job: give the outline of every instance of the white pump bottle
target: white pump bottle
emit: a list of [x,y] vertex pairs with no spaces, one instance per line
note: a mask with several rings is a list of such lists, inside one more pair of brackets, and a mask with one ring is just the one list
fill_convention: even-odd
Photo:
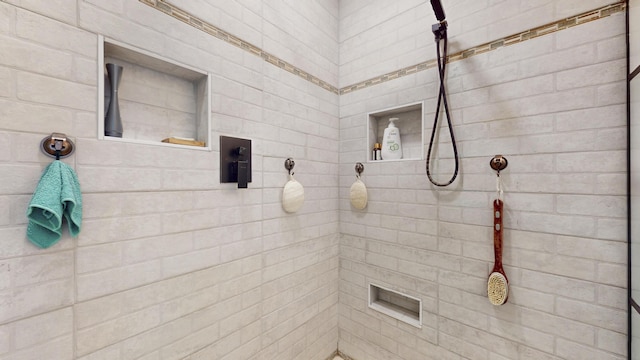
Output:
[[398,118],[390,118],[388,127],[384,131],[381,156],[383,160],[389,160],[402,159],[402,148],[399,128],[397,128],[394,122],[398,120]]

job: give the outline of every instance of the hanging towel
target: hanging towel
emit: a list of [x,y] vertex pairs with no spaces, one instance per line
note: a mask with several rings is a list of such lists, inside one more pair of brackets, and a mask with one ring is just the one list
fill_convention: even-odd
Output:
[[35,191],[27,210],[27,216],[29,220],[27,228],[27,236],[30,241],[41,248],[48,248],[60,240],[62,232],[62,220],[66,219],[71,236],[75,237],[80,233],[82,218],[82,198],[79,183],[75,171],[65,163],[55,160],[46,167]]

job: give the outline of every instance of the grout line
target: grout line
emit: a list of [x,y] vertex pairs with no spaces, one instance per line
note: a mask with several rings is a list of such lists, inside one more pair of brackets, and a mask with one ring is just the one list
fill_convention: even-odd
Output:
[[[182,22],[241,49],[245,50],[269,63],[335,94],[342,95],[366,88],[432,68],[436,67],[436,59],[432,59],[347,86],[338,88],[258,47],[235,36],[195,16],[164,0],[139,0],[140,2],[150,6]],[[533,39],[537,37],[546,35],[604,18],[617,13],[625,11],[627,7],[626,0],[622,0],[615,3],[543,25],[528,30],[486,43],[458,52],[447,57],[447,63],[461,60]]]

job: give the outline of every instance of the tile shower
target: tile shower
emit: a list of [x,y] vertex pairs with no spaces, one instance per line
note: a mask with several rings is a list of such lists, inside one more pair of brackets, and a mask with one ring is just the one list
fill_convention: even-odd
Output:
[[[326,360],[337,354],[357,360],[462,359],[626,359],[626,145],[624,4],[610,1],[507,1],[443,0],[449,23],[450,54],[460,54],[448,67],[447,82],[462,162],[460,178],[449,189],[433,190],[425,177],[424,160],[367,163],[367,113],[424,100],[425,131],[430,132],[437,93],[431,7],[424,1],[317,0],[300,2],[131,0],[43,2],[4,0],[0,2],[0,167],[6,176],[0,194],[0,359],[131,359],[279,359]],[[211,74],[211,152],[186,148],[97,139],[97,60],[98,34]],[[41,172],[50,160],[36,149],[41,138],[54,131],[67,133],[77,144],[76,154],[64,161],[77,169],[85,200],[84,225],[78,240],[66,237],[51,249],[39,250],[26,243],[24,211]],[[487,162],[499,152],[510,158],[505,173],[505,265],[512,291],[506,306],[492,307],[486,298],[486,277],[492,268],[491,205],[496,179]],[[218,139],[219,134],[253,139],[253,181],[245,191],[219,182]],[[367,307],[368,287],[371,283],[421,299],[422,328],[411,326]],[[288,175],[282,164],[288,156],[296,160],[295,176],[305,187],[305,204],[297,214],[285,214],[279,200]],[[369,189],[369,205],[361,212],[350,207],[348,196],[356,161],[365,163],[362,179]],[[438,151],[441,173],[446,173],[452,157],[444,135]]]

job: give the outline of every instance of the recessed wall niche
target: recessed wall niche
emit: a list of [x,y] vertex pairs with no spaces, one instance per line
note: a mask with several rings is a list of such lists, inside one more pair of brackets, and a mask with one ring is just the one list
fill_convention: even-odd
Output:
[[[419,160],[423,160],[424,147],[423,128],[424,130],[423,102],[417,102],[391,108],[383,109],[368,113],[367,129],[368,161],[388,161]],[[389,118],[398,118],[395,124],[400,130],[403,155],[402,159],[396,160],[373,160],[372,151],[376,143],[383,144],[383,136],[385,128],[389,125]]]
[[422,328],[422,301],[418,298],[413,297],[399,292],[370,283],[369,286],[368,307],[372,309],[380,312],[418,328]]
[[[211,150],[210,131],[211,123],[210,74],[205,71],[199,70],[127,44],[99,36],[98,71],[98,139],[207,150]],[[122,137],[105,136],[104,121],[107,101],[105,97],[106,63],[114,63],[123,67],[122,76],[118,90],[118,98],[123,130]]]

